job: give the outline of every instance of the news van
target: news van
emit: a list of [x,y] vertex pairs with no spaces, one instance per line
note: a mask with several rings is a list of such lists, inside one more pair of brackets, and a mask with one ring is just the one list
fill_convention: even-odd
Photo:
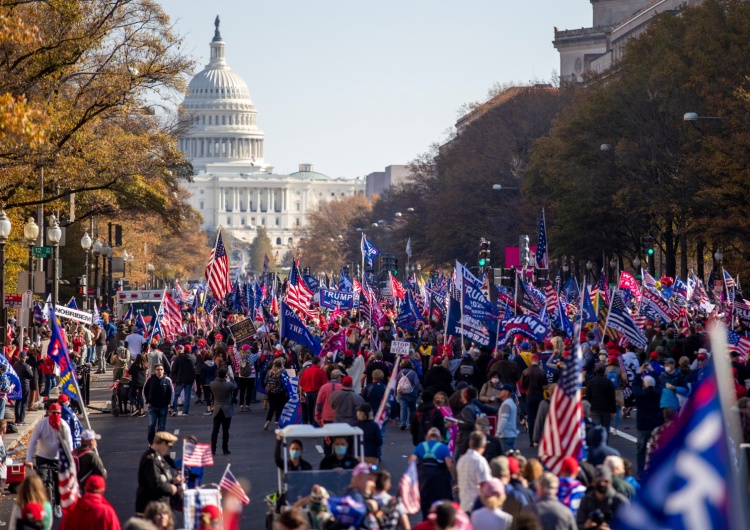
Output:
[[144,321],[148,323],[156,316],[163,299],[164,289],[159,290],[143,290],[121,291],[116,293],[116,313],[118,318],[122,318],[131,308],[133,317],[137,319],[138,314],[142,314]]

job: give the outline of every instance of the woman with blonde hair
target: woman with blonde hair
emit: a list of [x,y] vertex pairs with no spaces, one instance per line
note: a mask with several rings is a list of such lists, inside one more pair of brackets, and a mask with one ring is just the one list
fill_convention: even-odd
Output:
[[458,421],[454,416],[451,408],[448,402],[448,397],[444,392],[440,391],[434,394],[433,403],[443,415],[445,422],[447,438],[445,442],[448,446],[452,455],[454,450],[456,441],[458,434]]
[[173,513],[169,505],[163,502],[157,502],[155,501],[148,504],[144,513],[144,518],[152,522],[158,530],[174,530],[175,526],[175,521]]
[[482,529],[491,528],[494,530],[506,530],[510,528],[513,521],[513,517],[501,509],[503,505],[506,497],[504,484],[497,478],[492,478],[490,481],[484,482],[480,488],[480,499],[483,507],[473,511],[471,514],[471,520],[472,526],[476,529]]
[[21,484],[18,493],[11,516],[10,530],[15,530],[17,526],[17,520],[22,516],[23,508],[32,503],[40,504],[43,507],[44,515],[43,519],[44,523],[43,530],[50,530],[53,522],[52,510],[52,506],[48,498],[45,486],[40,476],[36,473],[30,472]]

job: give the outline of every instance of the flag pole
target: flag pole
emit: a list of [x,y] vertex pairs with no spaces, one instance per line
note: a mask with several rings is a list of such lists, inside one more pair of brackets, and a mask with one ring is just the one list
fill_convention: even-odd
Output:
[[[608,326],[609,318],[610,320],[611,310],[612,304],[616,294],[619,294],[619,286],[618,286],[613,293],[611,297],[607,315],[607,318],[605,322],[605,326],[602,333],[602,341],[604,341],[606,337],[606,333]],[[597,314],[598,316],[598,311]]]
[[[186,440],[187,439],[183,438],[183,450],[181,468],[181,473],[183,477],[184,479],[185,477],[185,461],[184,463],[185,457],[185,448]],[[185,481],[186,485],[187,481]]]
[[[722,383],[732,379],[731,366],[728,361],[729,355],[729,349],[727,343],[727,333],[724,325],[715,321],[709,333],[712,353],[711,360],[714,367],[714,377],[716,377],[716,385],[720,400],[725,427],[728,433],[727,448],[728,454],[733,456],[743,439],[739,426],[740,421],[729,421],[736,414],[732,409],[736,401],[734,389]],[[728,511],[736,529],[750,527],[750,505],[748,501],[747,477],[740,477],[736,466],[731,466],[731,470],[727,470],[728,495],[733,498],[734,509]],[[740,492],[744,489],[744,494]]]

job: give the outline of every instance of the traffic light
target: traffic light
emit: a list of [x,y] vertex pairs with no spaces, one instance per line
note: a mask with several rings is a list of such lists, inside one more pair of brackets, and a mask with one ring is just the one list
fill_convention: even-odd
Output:
[[392,271],[393,275],[397,277],[399,273],[399,262],[398,258],[394,257],[393,258],[393,266]]
[[86,287],[87,285],[87,277],[85,276],[80,276],[82,277],[77,277],[76,284],[79,287]]
[[655,251],[654,247],[655,245],[655,237],[648,235],[650,236],[642,236],[642,251],[645,256],[653,256]]
[[530,263],[529,237],[528,235],[527,235],[520,235],[519,238],[519,255],[520,265],[523,267],[528,267]]
[[85,295],[86,293],[86,287],[82,286],[79,285],[77,288],[77,294],[81,295]]
[[480,248],[479,252],[478,263],[479,267],[488,267],[490,264],[490,241],[481,238],[480,243]]

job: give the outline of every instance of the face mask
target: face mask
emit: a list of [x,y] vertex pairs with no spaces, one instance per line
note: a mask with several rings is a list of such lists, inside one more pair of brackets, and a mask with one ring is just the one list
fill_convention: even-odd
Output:
[[342,456],[346,454],[347,448],[346,446],[335,446],[334,449],[336,455]]
[[491,381],[493,385],[497,385],[499,383],[499,379],[498,378],[495,378],[491,379]]
[[665,368],[666,373],[671,374],[674,372],[674,367],[670,366]]
[[48,417],[50,425],[55,429],[58,430],[61,422],[61,415],[57,414],[50,414]]
[[605,483],[599,483],[596,487],[596,491],[603,494],[608,492],[609,488],[609,485]]
[[601,362],[606,362],[608,358],[607,357],[606,355],[600,355],[599,358]]
[[295,459],[296,459],[300,458],[301,454],[301,451],[297,450],[290,450],[289,453],[290,458]]

